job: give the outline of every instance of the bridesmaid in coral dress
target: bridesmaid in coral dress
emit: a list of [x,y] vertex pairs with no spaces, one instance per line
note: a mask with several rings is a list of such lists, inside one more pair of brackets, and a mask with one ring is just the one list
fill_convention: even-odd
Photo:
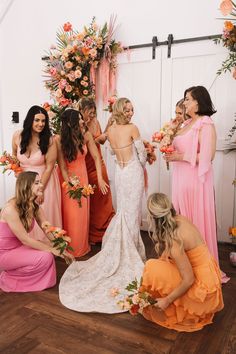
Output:
[[[115,213],[112,204],[112,198],[110,188],[105,196],[98,188],[96,188],[94,194],[90,196],[90,212],[89,235],[89,239],[91,243],[101,242],[104,234],[111,220]],[[93,137],[96,143],[98,150],[102,163],[102,175],[107,184],[109,183],[106,167],[102,157],[101,148],[99,142],[99,138],[102,133],[100,125],[96,117],[96,104],[92,98],[82,98],[79,102],[79,109],[83,117],[85,123]],[[95,163],[93,158],[89,150],[85,159],[87,168],[89,184],[93,185],[97,185],[98,181]]]
[[[68,181],[69,177],[75,175],[79,177],[82,185],[88,185],[88,178],[85,158],[88,150],[95,162],[98,178],[97,186],[103,194],[107,193],[108,187],[102,176],[101,161],[98,151],[92,136],[88,131],[83,134],[83,121],[80,117],[79,112],[73,109],[66,109],[61,116],[62,125],[61,130],[61,136],[57,136],[56,140],[58,151],[58,161],[61,173],[61,182],[62,180]],[[67,230],[68,234],[71,238],[71,245],[75,251],[72,252],[75,257],[80,257],[88,253],[90,250],[88,235],[89,229],[89,198],[82,198],[82,207],[79,206],[76,200],[70,198],[63,188],[62,191],[62,206],[63,228]]]
[[0,217],[0,289],[6,292],[17,292],[40,291],[53,286],[56,284],[56,272],[55,263],[53,255],[72,260],[72,256],[65,251],[63,254],[44,241],[38,241],[31,238],[28,233],[34,227],[35,221],[40,225],[43,231],[43,224],[46,220],[42,208],[36,203],[36,199],[42,195],[40,179],[38,174],[34,172],[23,172],[19,174],[16,183],[16,190],[15,197],[8,201],[1,212]]
[[144,308],[143,315],[146,319],[158,324],[158,325],[179,331],[190,332],[196,331],[211,323],[216,312],[220,311],[224,307],[221,286],[221,276],[219,268],[215,259],[211,256],[205,243],[196,227],[185,217],[177,215],[171,203],[165,194],[160,193],[154,193],[148,199],[147,203],[150,220],[150,225],[152,232],[151,237],[155,246],[155,250],[159,259],[151,259],[147,261],[144,269],[142,286],[141,290],[150,292],[153,298],[157,299],[157,305]]
[[[55,169],[55,165],[57,154],[56,144],[51,135],[49,127],[49,120],[47,112],[45,109],[39,106],[32,106],[28,112],[23,124],[23,131],[18,131],[13,135],[12,144],[13,155],[17,156],[24,171],[33,171],[38,173],[41,179],[43,194],[37,200],[42,207],[47,218],[51,224],[58,227],[62,227],[61,208],[61,195],[59,179]],[[45,238],[45,235],[37,224],[30,234],[35,239],[40,240]]]

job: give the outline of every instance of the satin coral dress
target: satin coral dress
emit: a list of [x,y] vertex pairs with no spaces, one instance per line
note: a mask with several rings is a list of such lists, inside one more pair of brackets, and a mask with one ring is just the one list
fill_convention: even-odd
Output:
[[[89,223],[89,198],[82,197],[81,202],[83,207],[79,207],[78,202],[75,200],[70,198],[63,187],[62,189],[62,211],[63,227],[71,238],[71,242],[70,244],[74,250],[72,253],[75,257],[80,257],[86,254],[90,251],[90,247],[88,239]],[[84,152],[83,154],[79,151],[75,160],[71,162],[65,161],[69,177],[75,175],[79,177],[82,185],[88,185],[88,178],[85,160],[85,157],[87,153],[87,148],[85,144],[83,147]]]
[[[101,242],[104,234],[111,220],[115,213],[112,204],[112,196],[109,188],[107,195],[103,195],[98,186],[98,182],[96,169],[94,160],[88,150],[86,157],[86,163],[88,175],[88,180],[91,185],[97,185],[93,195],[90,196],[90,211],[89,234],[89,240],[93,243]],[[102,164],[102,173],[104,181],[109,184],[107,172],[102,156],[100,144],[96,144],[101,158]],[[97,134],[93,137],[95,138],[98,137],[101,133],[100,127],[98,126]]]
[[[199,230],[207,245],[211,254],[212,254],[218,262],[218,255],[216,229],[215,204],[213,177],[213,170],[211,160],[211,150],[212,128],[213,122],[211,118],[204,116],[195,123],[186,133],[176,136],[173,141],[174,148],[179,152],[184,153],[184,159],[188,161],[179,161],[171,163],[173,167],[172,182],[172,202],[177,213],[187,217]],[[199,144],[199,133],[201,133],[201,144]],[[197,164],[197,155],[199,159]],[[190,120],[185,123],[190,123]]]
[[[154,306],[149,306],[143,310],[143,315],[146,319],[165,327],[179,331],[190,332],[196,331],[201,329],[206,325],[212,323],[213,318],[215,313],[219,311],[224,307],[221,286],[221,276],[219,268],[215,260],[210,254],[205,244],[203,244],[193,249],[186,252],[193,269],[195,280],[192,286],[188,289],[186,293],[177,299],[163,311]],[[142,290],[149,291],[154,298],[166,297],[179,285],[182,280],[181,276],[175,263],[171,260],[160,258],[158,259],[151,259],[146,262],[143,277]]]
[[31,248],[22,244],[20,240],[15,236],[6,222],[0,221],[0,289],[6,292],[19,292],[40,291],[52,287],[56,284],[56,271],[54,257],[51,252],[42,251]]
[[[61,190],[58,175],[54,167],[48,181],[48,182],[44,191],[44,201],[41,205],[45,215],[46,219],[54,226],[62,228],[61,202]],[[37,172],[39,175],[41,177],[46,167],[45,162],[45,155],[43,155],[40,149],[32,154],[29,158],[24,154],[21,154],[19,144],[17,150],[17,157],[20,162],[21,168],[25,171],[30,171]],[[37,223],[31,232],[30,236],[37,240],[41,240],[46,238],[45,235]]]

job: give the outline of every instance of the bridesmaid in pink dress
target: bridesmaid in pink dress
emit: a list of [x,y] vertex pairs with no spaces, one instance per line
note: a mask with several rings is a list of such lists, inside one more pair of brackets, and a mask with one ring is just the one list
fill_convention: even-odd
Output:
[[[57,136],[55,140],[56,140],[58,151],[58,161],[61,173],[61,183],[63,178],[63,180],[68,181],[69,177],[75,175],[79,177],[82,185],[88,185],[88,178],[85,160],[86,154],[88,149],[94,159],[97,171],[98,179],[98,186],[103,194],[107,193],[108,187],[102,176],[101,160],[92,136],[88,131],[84,133],[83,122],[79,113],[79,112],[73,109],[66,109],[61,116],[62,125],[61,130],[61,136]],[[75,257],[80,257],[88,253],[90,250],[88,235],[89,231],[89,198],[82,198],[82,207],[79,206],[76,200],[70,198],[62,187],[62,208],[63,228],[67,230],[68,234],[71,238],[71,245],[75,251],[72,252]]]
[[218,262],[218,255],[216,229],[215,206],[212,161],[214,159],[216,147],[216,133],[214,124],[210,116],[215,113],[209,93],[203,86],[196,86],[186,90],[184,96],[184,104],[186,113],[190,118],[185,122],[184,126],[178,133],[174,139],[173,144],[175,150],[173,153],[165,155],[166,161],[173,162],[172,187],[172,201],[176,212],[186,217],[193,222],[203,236],[210,251]]
[[[57,153],[56,144],[51,135],[49,127],[49,120],[47,112],[45,109],[39,106],[32,106],[28,112],[23,124],[23,131],[17,131],[13,136],[12,145],[13,155],[17,156],[24,171],[34,171],[39,174],[43,188],[43,194],[37,201],[42,207],[47,218],[51,224],[62,228],[61,205],[61,194],[59,181],[57,173],[55,169],[55,164],[57,157]],[[46,237],[37,224],[31,234],[34,239],[40,240]]]
[[8,201],[2,211],[0,217],[0,289],[6,292],[17,292],[40,291],[52,287],[56,284],[56,274],[55,263],[53,255],[71,259],[70,255],[64,252],[61,256],[58,251],[46,242],[32,239],[29,235],[30,230],[34,227],[34,219],[40,225],[46,221],[42,210],[36,202],[36,198],[41,196],[41,188],[42,188],[38,174],[34,172],[23,172],[19,174],[16,183],[16,190],[15,197]]

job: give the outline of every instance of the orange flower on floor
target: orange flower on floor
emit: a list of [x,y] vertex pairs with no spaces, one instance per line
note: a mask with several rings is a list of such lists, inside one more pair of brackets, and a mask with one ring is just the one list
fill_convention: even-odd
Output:
[[0,166],[4,166],[3,173],[4,173],[7,171],[9,171],[10,174],[12,170],[15,174],[21,173],[23,171],[21,167],[20,168],[20,163],[18,159],[16,157],[9,154],[5,151],[4,151],[2,156],[0,158]]
[[127,292],[127,294],[122,296],[118,288],[115,288],[111,289],[110,293],[112,297],[120,297],[118,301],[117,300],[117,304],[122,310],[126,310],[129,311],[131,315],[137,315],[138,313],[142,313],[144,308],[148,306],[152,306],[156,304],[157,302],[151,295],[151,294],[145,291],[142,291],[141,284],[142,286],[142,277],[139,283],[137,279],[136,279],[130,283],[129,283],[125,289]]
[[229,235],[233,236],[231,237],[236,237],[236,227],[230,227],[229,230]]
[[91,194],[94,194],[94,189],[96,188],[95,184],[94,186],[88,185],[82,185],[78,176],[71,176],[67,182],[65,181],[62,183],[62,187],[66,189],[66,193],[68,194],[70,198],[77,200],[80,208],[82,205],[81,201],[82,197],[88,198]]

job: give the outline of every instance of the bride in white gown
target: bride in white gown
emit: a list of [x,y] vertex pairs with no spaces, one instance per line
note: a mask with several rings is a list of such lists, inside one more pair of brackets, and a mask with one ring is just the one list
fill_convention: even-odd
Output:
[[125,98],[120,98],[114,103],[112,118],[115,122],[107,129],[107,135],[113,152],[116,158],[115,179],[117,203],[117,212],[110,223],[103,238],[102,247],[101,251],[87,261],[77,261],[72,263],[67,269],[61,279],[59,286],[59,297],[62,304],[70,309],[81,312],[91,312],[114,313],[125,312],[117,306],[115,299],[110,294],[111,288],[125,289],[128,283],[136,278],[140,279],[143,271],[145,258],[145,250],[140,233],[141,209],[142,198],[144,189],[144,173],[143,169],[146,162],[146,152],[137,127],[130,122],[133,112],[133,108],[131,102]]

